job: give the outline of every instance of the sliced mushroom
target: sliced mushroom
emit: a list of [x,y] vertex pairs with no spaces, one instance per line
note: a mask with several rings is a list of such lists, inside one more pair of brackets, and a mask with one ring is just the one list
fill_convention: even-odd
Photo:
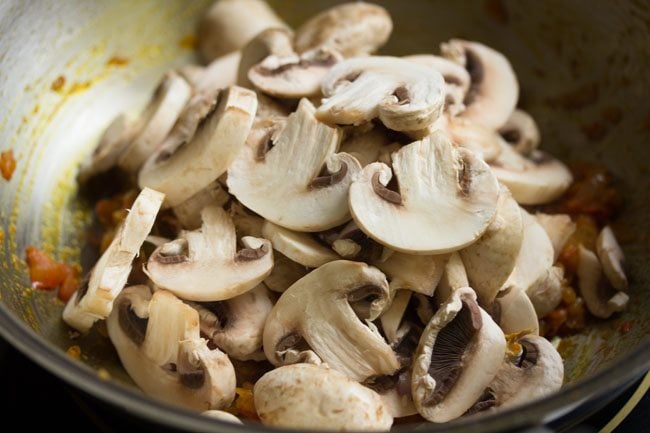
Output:
[[244,206],[237,202],[233,202],[228,210],[236,229],[236,232],[241,234],[241,236],[263,237],[262,230],[264,223],[264,219],[254,214],[245,208]]
[[[418,318],[425,326],[429,322],[435,313],[439,304],[443,303],[438,301],[440,289],[438,289],[435,297],[430,297],[420,294],[416,293],[412,296],[415,302],[415,311]],[[443,302],[447,300],[448,296],[446,296]],[[452,252],[452,257],[457,254]]]
[[517,334],[522,333],[539,335],[539,326],[538,317],[535,308],[527,294],[520,287],[511,286],[499,292],[495,298],[491,313],[494,319],[499,325],[505,334]]
[[116,299],[116,307],[107,319],[108,334],[126,371],[140,388],[147,394],[162,401],[199,411],[227,407],[235,397],[235,371],[227,356],[218,350],[209,350],[206,340],[200,338],[198,313],[170,293],[163,290],[156,291],[152,296],[148,286],[130,286]]
[[440,116],[443,108],[445,96],[444,80],[440,74],[427,67],[400,58],[383,56],[373,56],[344,60],[333,67],[324,78],[322,84],[322,91],[325,98],[316,115],[319,120],[333,124],[358,125],[378,117],[387,128],[397,131],[416,131],[426,129]]
[[[296,112],[289,116],[285,127],[278,133],[264,135],[261,140],[248,140],[247,145],[228,170],[228,185],[230,193],[235,195],[240,202],[273,223],[297,231],[321,231],[340,225],[349,219],[349,211],[347,203],[349,186],[361,168],[357,160],[349,155],[335,152],[340,142],[339,130],[327,126],[317,121],[314,116],[315,109],[308,100],[302,99]],[[278,173],[290,173],[290,176],[279,176]]]
[[506,342],[503,332],[485,311],[481,309],[476,301],[476,294],[469,288],[461,288],[452,293],[448,301],[440,307],[423,332],[414,358],[411,382],[411,388],[415,406],[423,417],[432,422],[445,422],[461,416],[473,405],[496,375],[503,361],[506,350]]
[[599,318],[607,319],[614,313],[624,311],[629,301],[629,297],[625,292],[612,290],[607,284],[603,275],[602,268],[597,256],[591,251],[580,245],[579,248],[579,256],[577,272],[578,282],[581,294],[590,313]]
[[278,251],[293,261],[309,268],[316,268],[327,263],[341,258],[331,249],[320,243],[308,233],[295,232],[266,221],[262,230],[263,236],[271,242],[274,249]]
[[458,145],[472,151],[479,156],[485,161],[489,163],[495,160],[501,152],[501,140],[496,132],[480,124],[461,117],[447,117],[445,123],[444,128],[448,133],[452,141]]
[[383,261],[373,261],[373,265],[379,269],[386,275],[390,285],[394,289],[407,289],[414,292],[423,294],[428,296],[432,296],[442,277],[446,265],[449,258],[449,254],[435,255],[417,255],[395,252],[387,259]]
[[188,199],[173,208],[174,213],[184,229],[193,230],[201,227],[201,210],[209,205],[214,205],[222,208],[230,199],[229,194],[223,189],[218,181],[214,181],[206,187],[195,194]]
[[234,86],[219,94],[218,101],[214,101],[213,109],[202,119],[191,141],[178,147],[172,152],[163,150],[151,156],[139,174],[139,183],[142,187],[149,186],[167,194],[166,205],[173,206],[182,203],[200,191],[224,173],[230,164],[242,149],[252,125],[257,105],[255,92]]
[[243,424],[241,420],[236,416],[228,412],[220,410],[210,410],[202,412],[202,415],[221,421],[227,422],[235,424]]
[[118,161],[120,167],[130,173],[136,173],[147,159],[156,151],[173,127],[191,96],[192,89],[188,83],[176,73],[169,71],[155,91],[147,107],[138,121],[138,131],[134,138],[121,155]]
[[191,85],[195,95],[209,94],[236,84],[238,68],[242,55],[241,51],[235,51],[214,59],[208,65],[204,67],[196,65],[187,65],[179,69],[179,72]]
[[349,221],[346,225],[339,229],[330,230],[329,233],[320,233],[319,235],[326,244],[331,244],[333,250],[337,252],[342,257],[370,263],[381,263],[387,260],[395,252],[382,246],[366,235],[358,226],[354,221]]
[[450,256],[446,264],[442,277],[438,286],[435,291],[435,299],[440,304],[445,303],[449,298],[453,292],[461,288],[469,287],[469,281],[466,269],[459,253],[454,251]]
[[392,31],[392,21],[388,12],[382,6],[361,2],[351,2],[332,7],[314,16],[300,27],[296,32],[294,40],[296,50],[301,53],[320,47],[328,47],[340,52],[346,57],[354,57],[368,55],[378,50],[388,39]]
[[499,129],[499,133],[508,144],[512,146],[514,150],[523,155],[527,156],[537,149],[541,140],[540,133],[536,123],[530,114],[522,110],[516,109],[512,113],[506,123]]
[[576,223],[572,221],[570,216],[565,214],[554,214],[554,215],[537,212],[535,215],[537,222],[543,227],[552,243],[554,251],[554,262],[557,260],[564,246],[576,229]]
[[519,86],[514,72],[507,58],[495,50],[480,43],[457,39],[453,39],[441,45],[441,50],[444,56],[458,63],[466,68],[471,78],[471,84],[463,102],[466,107],[461,116],[472,120],[492,129],[497,129],[504,125],[510,117],[515,108],[519,94]]
[[341,145],[340,150],[342,152],[348,153],[356,158],[360,163],[362,167],[377,161],[390,164],[390,155],[394,152],[400,149],[399,143],[392,143],[385,130],[374,126],[370,131],[352,136],[344,140]]
[[107,171],[114,166],[125,149],[133,140],[137,131],[136,125],[121,114],[116,117],[109,125],[106,129],[92,153],[85,159],[80,168],[77,178],[80,183],[84,183],[94,176]]
[[477,293],[481,305],[486,306],[490,305],[499,291],[514,269],[522,245],[523,233],[523,225],[520,207],[506,188],[502,186],[498,202],[496,215],[481,238],[474,243],[459,252],[465,266],[470,285]]
[[233,358],[240,360],[266,360],[261,350],[264,325],[266,319],[273,306],[268,289],[261,284],[251,290],[228,300],[205,303],[188,302],[192,307],[198,311],[200,319],[200,327],[202,334],[206,336],[220,349]]
[[376,319],[388,305],[390,292],[385,276],[378,270],[363,263],[340,260],[328,263],[311,272],[299,280],[282,294],[267,319],[264,332],[263,347],[268,360],[276,366],[306,361],[327,363],[331,368],[342,372],[353,380],[362,381],[372,376],[393,374],[400,366],[394,352],[370,322]]
[[548,154],[538,150],[533,151],[529,157],[525,157],[516,152],[513,148],[501,139],[501,151],[498,157],[490,163],[492,170],[499,181],[508,187],[516,201],[522,205],[538,205],[550,202],[558,198],[566,191],[573,181],[571,173],[563,163]]
[[396,290],[394,297],[390,305],[390,307],[379,316],[383,331],[388,343],[392,345],[400,341],[404,333],[408,331],[408,327],[403,327],[403,319],[413,293],[411,290]]
[[259,284],[270,273],[273,266],[273,256],[271,243],[265,239],[244,236],[240,241],[245,247],[238,251],[234,224],[226,212],[221,208],[214,206],[207,206],[201,213],[203,224],[198,231],[182,231],[179,238],[156,249],[149,258],[145,271],[150,278],[157,286],[168,290],[185,300],[202,301],[216,301],[229,299],[246,292]]
[[493,398],[491,405],[496,409],[517,406],[540,398],[559,390],[562,386],[564,375],[564,367],[562,359],[557,351],[549,341],[542,337],[531,335],[525,335],[516,341],[521,347],[521,354],[511,359],[506,360],[489,387],[489,391]]
[[410,374],[408,369],[402,369],[401,371],[391,376],[381,376],[365,382],[364,385],[369,388],[378,393],[391,414],[395,418],[405,417],[415,415],[418,413],[411,396],[410,387]]
[[370,431],[389,430],[392,424],[393,418],[385,404],[376,392],[327,367],[307,364],[295,364],[274,369],[260,378],[255,385],[253,394],[256,410],[263,424],[276,427],[310,430],[339,430]]
[[273,269],[269,275],[265,278],[264,283],[270,290],[281,293],[287,290],[292,285],[308,273],[308,268],[305,267],[291,260],[282,254],[276,251],[274,254],[274,264]]
[[203,58],[207,62],[224,55],[242,48],[254,37],[263,30],[273,27],[288,27],[264,0],[217,0],[205,14],[199,26],[198,34],[199,50]]
[[293,48],[292,33],[288,28],[268,28],[258,34],[252,39],[248,43],[242,50],[241,58],[237,72],[237,85],[253,89],[253,84],[248,77],[249,70],[272,54],[281,57],[295,55]]
[[104,319],[111,313],[114,301],[124,287],[132,268],[132,262],[139,253],[142,245],[150,232],[164,198],[164,194],[148,189],[144,189],[135,200],[123,223],[118,229],[114,239],[99,259],[90,273],[86,284],[71,296],[63,312],[63,320],[70,326],[82,332],[87,332],[97,320]]
[[604,272],[611,285],[616,289],[620,291],[626,291],[628,287],[628,281],[623,266],[625,258],[623,253],[610,226],[607,226],[603,228],[598,237],[596,246],[598,255]]
[[499,191],[499,185],[486,164],[472,153],[462,148],[456,148],[439,132],[410,144],[393,154],[393,168],[400,192],[390,190],[387,186],[392,177],[391,168],[381,163],[373,163],[364,168],[359,178],[350,186],[350,209],[354,219],[361,229],[372,238],[394,250],[418,254],[440,254],[460,249],[474,242],[485,232],[495,215]]
[[455,62],[443,57],[427,54],[413,55],[404,57],[404,59],[426,66],[442,74],[445,84],[445,112],[452,116],[457,116],[465,109],[464,100],[466,95],[469,90],[471,82],[470,75],[464,67]]

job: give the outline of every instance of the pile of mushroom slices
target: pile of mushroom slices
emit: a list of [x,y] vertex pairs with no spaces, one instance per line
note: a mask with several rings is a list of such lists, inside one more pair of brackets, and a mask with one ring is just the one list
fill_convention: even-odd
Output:
[[[538,335],[538,320],[559,305],[564,270],[554,262],[576,226],[567,215],[530,214],[520,206],[545,204],[560,197],[573,180],[565,165],[537,148],[541,138],[532,116],[515,108],[520,87],[506,57],[481,43],[454,39],[441,45],[441,55],[372,56],[387,41],[393,25],[384,8],[357,1],[321,12],[293,32],[262,1],[224,0],[216,2],[201,25],[201,51],[211,63],[205,67],[193,65],[167,74],[138,121],[118,117],[80,171],[81,182],[116,165],[136,179],[142,190],[114,239],[64,310],[64,320],[79,331],[86,332],[97,320],[106,320],[109,335],[128,374],[151,396],[230,420],[222,412],[235,398],[236,374],[231,360],[268,360],[274,367],[253,386],[257,416],[264,424],[297,428],[386,430],[396,418],[418,414],[433,423],[513,406],[556,392],[563,383],[563,362],[553,345]],[[609,227],[599,236],[597,252],[581,249],[578,273],[581,292],[592,314],[603,318],[623,309],[628,301],[622,253]],[[148,236],[161,208],[171,209],[183,228],[173,240]],[[147,240],[157,246],[146,262],[147,285],[125,287],[136,255]]]

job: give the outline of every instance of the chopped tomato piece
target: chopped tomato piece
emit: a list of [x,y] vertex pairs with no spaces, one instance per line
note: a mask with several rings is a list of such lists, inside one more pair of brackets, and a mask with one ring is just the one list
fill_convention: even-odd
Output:
[[44,252],[32,246],[26,247],[26,259],[33,288],[49,291],[60,288],[58,295],[61,300],[67,301],[77,289],[79,285],[79,271],[73,266],[55,261]]

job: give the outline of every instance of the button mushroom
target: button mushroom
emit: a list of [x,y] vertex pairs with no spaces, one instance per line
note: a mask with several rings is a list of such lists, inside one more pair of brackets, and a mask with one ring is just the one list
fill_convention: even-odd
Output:
[[455,61],[466,68],[471,78],[470,87],[464,99],[465,109],[460,116],[474,121],[492,129],[498,129],[506,123],[515,108],[519,94],[519,86],[514,72],[507,58],[495,50],[480,43],[457,39],[453,39],[441,45],[441,50],[444,56]]
[[225,301],[202,303],[189,302],[187,303],[199,312],[201,334],[206,336],[220,349],[233,358],[240,360],[265,360],[264,355],[261,351],[264,325],[266,319],[273,306],[268,289],[261,284],[251,290]]
[[448,301],[440,307],[423,332],[414,359],[411,380],[411,389],[415,405],[421,415],[431,422],[445,422],[463,415],[475,402],[494,378],[502,363],[506,349],[506,341],[502,331],[486,312],[477,305],[475,293],[469,288],[461,288],[452,293]]
[[499,129],[499,133],[507,143],[511,145],[517,152],[525,156],[530,155],[534,150],[538,148],[541,139],[539,130],[536,123],[530,114],[522,110],[517,109],[512,112],[510,117],[504,125]]
[[136,173],[142,165],[159,146],[171,130],[191,96],[192,89],[188,83],[176,73],[169,72],[155,91],[150,102],[138,121],[138,131],[134,138],[121,155],[118,161],[118,166],[131,173]]
[[179,146],[171,152],[163,150],[151,156],[139,174],[139,183],[141,187],[149,186],[167,194],[166,204],[170,206],[178,205],[188,199],[222,175],[244,146],[245,141],[252,126],[257,105],[255,93],[243,88],[233,86],[219,94],[218,101],[213,101],[212,108],[200,122],[195,133],[190,141]]
[[235,424],[243,424],[241,420],[236,416],[228,412],[220,410],[210,410],[202,412],[202,415],[221,421],[227,422]]
[[400,144],[391,141],[384,128],[374,127],[368,131],[348,137],[341,143],[340,151],[348,153],[356,158],[360,163],[362,167],[377,161],[386,163],[390,163],[390,155],[401,148]]
[[273,266],[273,257],[271,243],[264,239],[245,236],[240,241],[245,247],[237,252],[237,240],[233,222],[224,210],[215,206],[207,206],[201,213],[203,224],[199,230],[181,232],[179,238],[156,249],[149,258],[145,271],[148,276],[157,286],[168,290],[185,300],[202,301],[216,301],[228,299],[246,292],[256,286],[270,273]]
[[206,187],[195,194],[183,202],[173,207],[173,211],[184,229],[193,230],[201,226],[201,220],[200,213],[202,209],[209,205],[214,205],[222,207],[230,200],[229,194],[223,189],[218,181],[214,181]]
[[522,333],[539,335],[539,326],[538,317],[533,304],[525,291],[515,286],[511,286],[502,290],[498,293],[490,310],[492,316],[499,325],[505,334],[517,334]]
[[417,131],[427,129],[440,115],[443,108],[445,96],[444,80],[440,74],[430,68],[400,58],[383,56],[373,56],[344,60],[332,68],[323,79],[322,91],[325,98],[316,115],[319,120],[332,124],[351,125],[358,125],[378,117],[387,128],[397,131]]
[[458,250],[474,242],[485,232],[495,215],[499,191],[499,186],[488,166],[471,152],[461,148],[455,148],[442,134],[436,133],[422,140],[409,144],[392,155],[393,169],[398,184],[399,192],[387,188],[392,176],[390,167],[381,163],[373,163],[364,168],[358,180],[354,181],[350,189],[350,207],[354,220],[365,233],[382,244],[398,251],[419,254],[438,254]]
[[187,65],[179,69],[178,73],[184,77],[192,87],[193,91],[195,95],[209,94],[236,84],[238,67],[243,53],[235,51],[217,58],[204,67],[196,65]]
[[306,364],[296,364],[278,368],[267,373],[258,380],[254,388],[254,399],[257,412],[263,424],[278,427],[309,430],[368,431],[389,430],[394,420],[388,409],[376,392],[357,383],[337,371],[321,366]]
[[396,252],[383,261],[377,260],[371,263],[382,271],[386,276],[392,289],[407,289],[414,292],[423,294],[428,296],[432,296],[441,278],[447,262],[449,258],[449,254],[435,255],[415,255]]
[[195,410],[204,410],[227,407],[235,396],[235,374],[233,366],[226,355],[218,350],[209,350],[206,340],[200,338],[198,313],[171,294],[163,290],[156,291],[153,295],[147,286],[132,286],[125,289],[116,301],[116,307],[107,319],[108,334],[126,371],[138,386],[147,394],[163,401]]
[[611,227],[607,226],[603,228],[598,237],[596,246],[598,255],[604,272],[611,285],[616,289],[622,291],[626,291],[628,286],[628,281],[623,268],[624,256],[623,252],[618,243]]
[[601,263],[600,264],[597,255],[580,244],[578,252],[578,262],[577,275],[580,292],[590,313],[599,318],[605,319],[609,317],[614,313],[623,311],[629,302],[629,296],[622,291],[616,291],[611,289],[607,284],[603,275]]
[[299,280],[282,294],[267,319],[264,332],[263,347],[268,360],[276,366],[306,361],[324,362],[334,369],[342,372],[354,380],[362,381],[372,376],[393,374],[399,367],[399,363],[393,351],[373,325],[361,323],[374,320],[389,305],[389,287],[384,275],[378,270],[362,263],[339,260],[325,264]]
[[274,254],[274,265],[270,274],[265,278],[264,283],[270,290],[281,293],[285,291],[297,281],[308,273],[308,268],[293,261],[277,251]]
[[403,320],[413,292],[410,290],[402,289],[404,290],[396,290],[394,297],[390,305],[379,317],[383,332],[389,344],[393,345],[399,341],[409,329],[409,327],[404,325]]
[[[466,269],[459,253],[455,252],[450,255],[438,286],[435,291],[435,298],[437,302],[441,304],[447,301],[453,292],[461,288],[469,287],[469,282]],[[427,319],[424,323],[428,323]]]
[[309,268],[316,268],[328,262],[340,259],[339,255],[324,245],[320,243],[308,233],[295,232],[266,221],[264,224],[262,232],[264,237],[272,243],[274,249],[278,251],[293,261]]
[[477,293],[480,303],[485,306],[490,305],[499,291],[514,269],[519,252],[521,248],[523,236],[523,226],[521,212],[519,206],[506,188],[502,187],[498,202],[496,215],[481,238],[474,243],[459,252],[465,266],[470,285]]
[[117,232],[111,243],[91,270],[86,283],[76,292],[72,296],[67,303],[63,312],[63,319],[67,324],[81,332],[87,332],[97,320],[106,318],[112,311],[114,301],[124,287],[131,271],[133,261],[152,228],[159,209],[164,199],[164,195],[150,189],[143,189],[134,202],[122,225],[118,228]]
[[543,227],[552,243],[554,251],[554,261],[556,261],[560,254],[564,246],[576,229],[576,223],[572,221],[570,215],[560,214],[555,214],[553,215],[539,212],[535,214],[536,221]]
[[246,44],[242,51],[241,57],[237,71],[237,85],[253,89],[253,84],[248,77],[250,69],[271,55],[283,57],[291,55],[295,55],[292,44],[292,33],[289,29],[283,28],[268,28],[258,34]]
[[317,121],[314,116],[315,108],[308,100],[303,99],[294,113],[289,116],[285,127],[276,133],[268,133],[255,142],[249,141],[240,155],[229,168],[227,181],[230,193],[236,196],[241,203],[273,223],[297,231],[317,231],[329,229],[349,220],[349,211],[347,203],[349,186],[361,168],[358,162],[348,154],[335,153],[340,141],[340,132]]
[[472,151],[479,156],[485,161],[489,163],[495,160],[501,153],[501,140],[496,132],[480,124],[464,118],[458,117],[444,117],[444,121],[440,121],[440,126],[447,132],[453,142],[458,145]]

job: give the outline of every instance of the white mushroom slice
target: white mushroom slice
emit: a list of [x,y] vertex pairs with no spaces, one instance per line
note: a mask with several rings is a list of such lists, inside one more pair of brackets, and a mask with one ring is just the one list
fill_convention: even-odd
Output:
[[182,203],[204,188],[224,173],[228,167],[241,151],[252,125],[257,105],[255,93],[243,88],[233,86],[221,93],[212,110],[202,119],[191,141],[182,145],[170,153],[164,149],[152,156],[139,173],[139,186],[149,186],[167,194],[166,205],[173,206]]
[[445,95],[444,81],[441,75],[427,67],[394,57],[373,56],[344,60],[332,68],[324,78],[321,87],[325,98],[316,115],[319,120],[332,124],[351,125],[358,125],[376,118],[380,119],[385,126],[395,131],[416,131],[425,129],[432,125],[442,112]]
[[243,206],[239,203],[233,202],[229,209],[229,213],[235,226],[237,232],[242,236],[263,237],[262,230],[265,220],[250,212]]
[[262,61],[270,55],[283,56],[295,55],[293,48],[292,34],[290,30],[285,28],[268,28],[257,35],[243,48],[241,58],[237,72],[237,85],[253,89],[253,83],[249,80],[248,75],[250,69]]
[[623,253],[610,226],[607,226],[603,228],[598,237],[596,246],[598,255],[604,272],[607,278],[613,287],[620,291],[626,291],[628,287],[628,281],[623,266],[625,258]]
[[413,293],[411,290],[397,290],[391,303],[389,308],[379,316],[383,331],[389,344],[393,344],[399,341],[402,336],[399,335],[402,321],[410,300]]
[[321,366],[306,364],[297,364],[278,368],[267,373],[256,382],[253,393],[256,410],[263,424],[271,426],[304,430],[326,430],[381,431],[390,429],[393,419],[389,410],[376,392],[357,383],[337,371]]
[[444,56],[458,63],[466,68],[471,78],[471,85],[464,99],[465,109],[461,114],[462,117],[470,119],[492,129],[497,129],[504,125],[514,111],[519,95],[519,86],[514,72],[507,58],[495,50],[480,43],[457,39],[453,39],[441,45],[441,50]]
[[345,152],[355,157],[363,167],[373,162],[379,161],[390,164],[390,155],[402,147],[397,143],[391,143],[390,139],[384,130],[376,127],[365,133],[358,134],[344,140],[341,145],[340,152]]
[[495,160],[501,152],[501,140],[496,132],[480,124],[464,118],[458,117],[446,117],[446,129],[452,141],[458,145],[472,151],[488,163]]
[[150,102],[138,121],[138,133],[121,155],[118,162],[119,166],[130,173],[136,173],[147,159],[156,151],[173,127],[191,96],[192,89],[188,83],[176,73],[169,72],[155,91]]
[[210,410],[202,412],[202,415],[221,421],[227,422],[235,424],[243,424],[241,420],[236,416],[228,412],[220,410]]
[[[436,293],[435,299],[421,294],[415,293],[414,297],[417,303],[416,308],[416,314],[418,318],[422,323],[426,325],[431,319],[435,313],[435,309],[437,309],[437,305],[441,303],[436,301],[439,296],[439,289]],[[448,297],[446,297],[443,302],[447,300]]]
[[200,411],[228,406],[235,397],[235,371],[227,356],[219,350],[209,350],[206,340],[200,338],[198,313],[168,292],[160,289],[152,295],[148,286],[130,286],[116,299],[116,307],[106,321],[108,334],[126,371],[140,388],[147,394],[162,401]]
[[438,254],[458,250],[477,240],[485,231],[495,215],[500,186],[486,164],[472,153],[464,149],[455,147],[439,132],[426,138],[410,144],[393,154],[393,170],[399,186],[399,193],[386,188],[392,176],[390,167],[381,163],[373,163],[364,168],[359,178],[350,186],[350,207],[354,220],[366,234],[387,247],[398,251],[419,254]]
[[394,252],[389,258],[383,261],[373,261],[372,264],[382,271],[386,275],[390,285],[394,289],[407,289],[414,292],[423,294],[428,296],[432,296],[442,277],[446,265],[449,258],[449,254],[437,255],[415,255],[397,252]]
[[265,239],[244,236],[240,241],[245,247],[238,251],[234,224],[226,212],[221,208],[214,206],[207,206],[201,213],[203,224],[201,228],[195,231],[182,231],[177,239],[156,249],[149,258],[145,272],[157,286],[168,290],[185,300],[202,301],[216,301],[229,299],[246,292],[259,284],[270,273],[273,266],[273,256],[271,243]]
[[134,202],[122,225],[118,228],[117,232],[111,243],[99,259],[90,273],[87,282],[70,298],[63,312],[63,320],[70,326],[81,332],[87,332],[97,320],[105,319],[111,312],[113,308],[113,302],[125,285],[132,268],[132,262],[139,253],[142,245],[150,232],[164,198],[164,194],[148,189],[143,189]]
[[394,352],[379,333],[363,323],[375,320],[388,305],[390,292],[385,276],[378,270],[363,263],[340,260],[328,263],[311,272],[299,280],[282,294],[267,319],[264,332],[263,347],[268,360],[276,366],[300,362],[325,362],[332,368],[342,372],[353,380],[362,381],[372,376],[393,374],[399,367],[399,362]]
[[[317,121],[314,116],[315,109],[308,100],[302,99],[296,112],[289,116],[286,125],[279,133],[266,135],[256,142],[247,141],[247,145],[228,170],[228,190],[243,204],[273,223],[297,231],[321,231],[340,225],[349,219],[348,196],[349,185],[361,169],[359,162],[349,155],[341,153],[335,153],[340,141],[340,132]],[[328,173],[320,173],[325,166]]]
[[207,62],[231,52],[241,49],[254,37],[263,30],[273,27],[288,27],[264,0],[218,0],[206,12],[199,26],[198,36],[199,50],[203,58]]
[[455,252],[450,255],[446,265],[439,284],[435,291],[435,298],[438,303],[441,304],[447,301],[453,292],[461,288],[469,287],[469,281],[466,269],[459,253]]
[[326,263],[340,259],[336,253],[319,242],[308,233],[295,232],[267,221],[264,224],[262,231],[263,236],[271,242],[274,249],[278,251],[293,261],[309,268],[316,268]]
[[509,145],[500,139],[501,151],[498,157],[490,163],[492,170],[499,181],[508,187],[516,201],[522,205],[536,205],[548,203],[558,198],[566,191],[573,181],[571,173],[562,162],[539,150],[534,150],[528,158],[519,154]]
[[456,116],[462,112],[465,108],[464,99],[470,87],[471,81],[470,75],[464,67],[455,62],[443,57],[427,54],[415,55],[405,56],[404,59],[432,68],[442,75],[445,82],[445,111],[452,116]]
[[287,290],[292,285],[301,278],[305,276],[308,272],[307,268],[291,260],[279,252],[274,252],[274,264],[273,269],[269,275],[265,278],[264,283],[270,290],[281,293]]
[[514,359],[506,360],[489,387],[489,393],[493,396],[488,404],[496,409],[517,406],[540,398],[559,390],[562,386],[564,375],[564,367],[562,359],[557,351],[549,341],[542,337],[531,335],[525,335],[516,342],[522,346],[522,353]]
[[505,334],[517,334],[522,333],[539,335],[539,326],[538,317],[534,307],[530,299],[524,291],[518,287],[512,286],[498,293],[494,301],[492,308],[492,314],[494,319],[499,325]]
[[624,311],[629,301],[629,296],[625,293],[621,291],[616,292],[607,285],[602,272],[602,268],[597,256],[591,251],[580,245],[579,248],[579,258],[577,272],[578,282],[581,294],[590,313],[599,318],[607,319],[614,313]]
[[539,130],[535,121],[531,115],[522,110],[516,109],[512,113],[507,122],[500,128],[498,132],[508,144],[512,146],[515,151],[525,156],[529,155],[538,148],[541,138]]
[[283,56],[275,55],[270,55],[260,63],[249,69],[248,78],[261,92],[275,97],[296,99],[304,97],[315,97],[320,95],[321,89],[321,83],[330,69],[342,59],[341,55],[332,49],[324,48],[319,48],[300,54],[291,54]]
[[262,350],[262,338],[265,321],[273,306],[268,290],[262,283],[251,290],[226,301],[203,303],[187,302],[199,312],[201,332],[219,348],[231,357],[240,360],[265,360]]
[[481,238],[474,243],[459,252],[465,266],[470,285],[477,293],[481,305],[486,306],[491,305],[495,297],[514,269],[522,245],[523,233],[523,226],[520,208],[507,189],[502,186],[498,202],[496,215]]
[[209,205],[214,205],[222,208],[230,199],[229,195],[221,186],[218,181],[214,181],[206,187],[195,194],[188,199],[173,208],[174,213],[183,227],[189,230],[194,230],[201,226],[201,213],[202,209]]
[[323,46],[332,48],[340,52],[346,57],[354,57],[368,55],[378,50],[388,39],[392,31],[392,21],[388,12],[382,6],[361,2],[350,2],[330,8],[314,16],[300,27],[296,32],[294,40],[296,50],[300,53]]
[[476,301],[476,294],[469,288],[461,288],[452,293],[447,302],[441,306],[424,330],[414,357],[411,384],[413,399],[418,412],[426,419],[433,422],[445,422],[461,416],[476,402],[496,375],[503,361],[506,350],[506,342],[503,332],[485,311],[481,309]]
[[105,130],[103,134],[92,153],[86,157],[79,170],[77,178],[80,183],[84,183],[97,174],[107,171],[114,166],[125,149],[132,141],[137,131],[136,126],[122,114],[116,117]]
[[235,51],[217,58],[210,62],[207,66],[203,67],[196,65],[187,65],[179,69],[179,73],[188,81],[192,87],[195,95],[199,95],[207,93],[213,93],[218,90],[224,89],[235,84],[236,85],[238,68],[242,54],[240,51]]
[[565,214],[558,214],[552,215],[539,212],[535,214],[536,221],[543,227],[552,243],[554,251],[554,262],[557,260],[564,246],[576,229],[576,223],[572,221],[570,216]]
[[531,300],[539,318],[543,317],[552,310],[560,303],[562,294],[561,284],[563,276],[562,268],[554,267],[554,253],[553,246],[546,232],[533,216],[521,208],[523,227],[523,238],[514,269],[512,273],[504,284],[504,288],[515,286],[524,290]]
[[362,249],[361,245],[351,239],[336,239],[332,244],[332,250],[341,256],[340,257],[348,259],[352,259],[356,257],[361,253]]

